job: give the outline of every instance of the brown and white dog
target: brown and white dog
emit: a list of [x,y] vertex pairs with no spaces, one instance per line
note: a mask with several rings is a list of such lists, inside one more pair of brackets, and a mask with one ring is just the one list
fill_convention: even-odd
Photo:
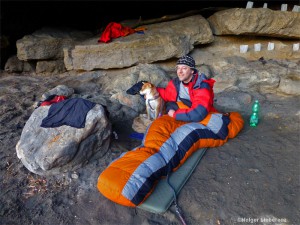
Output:
[[163,112],[164,105],[164,101],[163,100],[156,89],[156,87],[151,83],[147,82],[143,82],[143,85],[140,91],[140,95],[144,95],[148,119],[152,119],[152,120],[156,119],[161,116],[162,116]]

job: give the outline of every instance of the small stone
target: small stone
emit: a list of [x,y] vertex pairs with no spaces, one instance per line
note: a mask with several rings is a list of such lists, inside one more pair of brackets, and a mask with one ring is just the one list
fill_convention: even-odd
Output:
[[253,172],[258,173],[260,171],[257,169],[252,169],[252,168],[248,170],[251,172]]
[[78,174],[74,173],[70,176],[74,179],[78,179],[79,178]]

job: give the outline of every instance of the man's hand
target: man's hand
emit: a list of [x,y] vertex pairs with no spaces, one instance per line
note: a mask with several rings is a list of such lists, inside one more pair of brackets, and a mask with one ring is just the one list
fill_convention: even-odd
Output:
[[173,116],[175,112],[175,110],[171,109],[168,111],[168,115],[171,117],[173,117]]

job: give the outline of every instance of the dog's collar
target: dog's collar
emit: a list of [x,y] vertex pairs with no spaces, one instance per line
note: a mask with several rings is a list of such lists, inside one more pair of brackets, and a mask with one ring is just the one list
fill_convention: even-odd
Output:
[[155,110],[151,107],[150,101],[156,100],[156,99],[160,97],[159,93],[156,95],[155,95],[153,99],[148,99],[148,101],[147,102],[151,110]]

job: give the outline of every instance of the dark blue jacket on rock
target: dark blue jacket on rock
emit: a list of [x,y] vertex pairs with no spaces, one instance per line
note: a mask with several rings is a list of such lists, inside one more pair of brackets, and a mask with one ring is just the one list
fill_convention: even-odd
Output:
[[52,127],[58,127],[64,125],[68,125],[72,127],[79,128],[84,128],[85,126],[86,116],[89,110],[91,110],[96,104],[85,99],[79,98],[71,98],[51,105],[49,109],[47,117],[45,117],[42,121],[41,127],[47,128]]

